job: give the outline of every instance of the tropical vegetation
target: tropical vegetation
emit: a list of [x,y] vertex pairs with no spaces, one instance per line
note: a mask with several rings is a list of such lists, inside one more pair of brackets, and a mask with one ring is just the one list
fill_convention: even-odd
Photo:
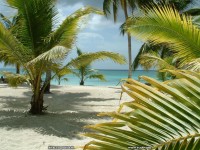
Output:
[[[5,55],[8,60],[11,60],[21,65],[26,73],[26,77],[24,81],[28,81],[32,88],[33,95],[31,101],[31,107],[30,112],[33,114],[41,114],[45,108],[43,105],[43,97],[45,86],[48,84],[42,84],[41,79],[42,76],[45,71],[50,68],[52,70],[59,67],[56,61],[62,60],[69,52],[75,42],[76,36],[79,30],[78,29],[79,22],[83,19],[85,15],[92,13],[100,13],[99,11],[89,7],[82,9],[78,10],[74,13],[65,19],[61,25],[55,30],[52,29],[55,25],[57,12],[54,5],[54,0],[28,0],[30,1],[20,0],[17,1],[13,0],[7,0],[7,3],[12,7],[16,8],[20,17],[20,25],[18,29],[17,37],[9,30],[4,27],[2,23],[0,25],[0,51],[1,55]],[[17,76],[9,75],[6,77],[12,82],[9,82],[15,85],[20,81],[13,82],[15,77]],[[23,75],[18,75],[17,79]],[[51,63],[50,66],[47,64]]]
[[[91,69],[91,65],[92,61],[91,63],[78,66],[76,67],[78,68],[74,68],[78,70],[78,73],[77,71],[73,71],[73,74],[79,78],[80,80],[80,85],[84,85],[86,80],[89,79],[99,79],[101,81],[106,81],[105,76],[102,74],[97,71],[99,70]],[[105,52],[99,51],[100,52],[92,53],[87,53],[88,56],[89,54],[89,57],[94,57],[94,55],[98,55],[98,57],[101,57],[102,53],[104,55]],[[86,55],[87,54],[85,53],[84,53],[80,50],[82,49],[77,48],[77,52],[78,56]],[[109,52],[107,52],[108,53],[109,55]],[[111,54],[112,56],[112,53],[110,53]]]
[[[150,9],[146,8],[148,12],[148,13],[144,14],[144,17],[139,18],[137,19],[131,18],[126,24],[127,31],[131,34],[132,34],[138,38],[142,39],[145,41],[150,41],[152,45],[153,44],[157,44],[166,43],[168,47],[169,48],[174,52],[173,57],[177,59],[178,59],[177,68],[182,69],[180,68],[190,69],[196,71],[198,71],[198,64],[193,62],[199,61],[198,60],[199,56],[199,51],[198,47],[200,42],[199,41],[199,28],[195,25],[193,25],[192,18],[184,14],[180,15],[178,11],[177,11],[171,7],[158,7],[157,9],[155,5],[154,9]],[[168,13],[169,15],[166,14]]]
[[70,68],[79,66],[81,64],[87,64],[96,59],[104,59],[111,58],[115,62],[122,64],[125,63],[125,59],[121,55],[114,53],[108,55],[106,52],[101,55],[101,57],[95,56],[97,57],[90,58],[86,55],[73,59],[65,65],[63,66],[62,62],[70,52],[75,42],[78,33],[80,28],[80,23],[86,18],[84,17],[91,13],[102,14],[102,12],[96,9],[89,7],[82,8],[70,15],[64,20],[60,26],[56,26],[57,16],[58,13],[55,7],[55,0],[28,0],[30,1],[22,0],[7,0],[7,3],[12,7],[18,9],[19,20],[19,24],[16,35],[9,30],[0,22],[0,53],[5,56],[8,61],[12,61],[22,66],[25,72],[25,75],[17,75],[9,73],[4,73],[8,80],[10,85],[15,86],[23,82],[28,82],[30,85],[33,93],[31,101],[31,106],[30,113],[35,114],[41,114],[46,108],[44,105],[44,99],[43,99],[45,88],[49,85],[50,80],[42,81],[42,76],[48,71],[56,73],[50,77],[51,79],[60,74],[69,70]]
[[[104,113],[100,113],[99,116],[108,116],[114,119],[112,122],[102,123],[85,127],[97,132],[86,133],[85,136],[93,138],[94,140],[85,145],[84,150],[125,150],[132,149],[177,150],[198,150],[200,146],[200,107],[199,103],[200,97],[199,98],[200,91],[199,86],[200,74],[192,71],[168,71],[177,77],[177,79],[165,82],[160,82],[146,76],[140,78],[151,84],[151,87],[135,80],[128,79],[126,83],[122,85],[122,90],[134,99],[132,101],[123,103],[117,112]],[[127,106],[129,111],[124,111]]]
[[[92,137],[94,140],[85,145],[84,150],[100,149],[108,150],[115,149],[119,149],[123,150],[130,149],[137,149],[174,150],[179,150],[183,149],[188,150],[198,150],[200,146],[200,110],[199,99],[200,91],[199,86],[200,82],[199,65],[200,30],[197,26],[193,24],[191,17],[183,14],[181,15],[173,7],[167,6],[160,7],[155,5],[151,7],[145,8],[146,12],[143,17],[135,18],[131,18],[126,22],[125,29],[127,32],[145,41],[149,41],[153,45],[165,43],[173,52],[174,58],[178,59],[177,68],[170,68],[171,65],[166,63],[167,69],[161,70],[172,75],[174,79],[161,82],[146,76],[142,76],[139,78],[150,84],[147,85],[135,80],[129,79],[122,85],[122,91],[128,94],[133,100],[122,104],[117,112],[104,113],[100,113],[99,116],[108,116],[113,118],[113,121],[85,127],[97,132],[86,133],[85,136]],[[124,109],[124,107],[128,107],[130,109]]]
[[[132,65],[133,69],[134,70],[138,69],[139,66],[143,67],[146,70],[153,69],[162,70],[164,66],[162,65],[167,63],[175,67],[178,62],[177,63],[177,59],[173,58],[173,51],[168,47],[167,47],[165,43],[159,44],[151,44],[151,42],[146,41],[141,47],[137,55],[136,55]],[[189,13],[193,15],[197,15],[198,13],[198,9],[195,9],[195,13],[193,13],[194,11],[188,6],[191,5],[192,1],[188,0],[170,0],[168,1],[156,1],[156,2],[158,6],[169,5],[175,8],[180,12],[178,13],[182,13],[186,11],[187,15]],[[171,77],[169,75],[167,72],[158,72],[157,75],[160,80],[164,81]],[[195,20],[197,20],[197,17],[195,17]],[[142,12],[144,11],[142,10],[141,10]],[[122,29],[123,31],[123,26]]]
[[[20,16],[16,15],[10,20],[5,16],[4,15],[0,13],[0,19],[5,27],[6,28],[10,30],[13,34],[15,34],[16,37],[17,35],[17,26],[21,25],[19,23],[19,17]],[[11,60],[6,59],[5,55],[0,55],[0,61],[4,62],[4,65],[10,65],[15,64],[16,68],[16,73],[19,74],[20,74],[20,67],[18,63],[14,64],[16,63]]]
[[[110,13],[111,15],[111,6],[112,6],[114,22],[118,21],[117,20],[117,17],[120,6],[121,6],[122,9],[124,13],[125,19],[126,20],[128,19],[129,15],[133,13],[133,12],[137,7],[139,5],[142,3],[150,3],[146,1],[141,0],[143,1],[131,0],[104,0],[103,4],[103,8],[104,12],[107,17],[108,17]],[[129,67],[128,78],[132,78],[132,54],[131,41],[131,37],[128,32],[127,36],[128,40],[128,61]]]
[[106,51],[99,51],[97,52],[83,53],[78,47],[77,50],[78,57],[73,58],[73,59],[66,64],[65,69],[64,67],[61,71],[60,69],[56,70],[55,71],[56,77],[58,81],[58,82],[60,86],[60,82],[63,78],[63,80],[68,81],[68,78],[65,77],[65,75],[72,74],[76,76],[80,79],[80,85],[84,85],[86,80],[89,79],[98,79],[102,81],[106,81],[105,76],[102,74],[98,73],[98,70],[92,69],[91,68],[91,64],[96,61],[102,61],[108,59],[112,60],[115,63],[121,64],[125,64],[126,62],[126,61],[125,57],[117,53]]

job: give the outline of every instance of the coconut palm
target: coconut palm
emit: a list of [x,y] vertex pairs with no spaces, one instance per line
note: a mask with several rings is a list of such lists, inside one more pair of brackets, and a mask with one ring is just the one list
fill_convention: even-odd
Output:
[[[200,30],[197,26],[193,25],[191,18],[183,14],[179,16],[179,12],[174,9],[175,8],[167,7],[161,7],[155,8],[154,6],[154,9],[147,9],[148,13],[144,14],[144,17],[132,19],[128,20],[126,24],[127,31],[131,34],[145,41],[149,41],[153,44],[156,44],[167,43],[168,48],[169,48],[174,52],[173,55],[175,58],[179,59],[178,66],[180,68],[185,68],[194,70],[198,70],[198,64],[196,64],[200,61],[198,59],[200,55],[198,47],[199,47],[199,34]],[[169,16],[165,13],[169,13],[170,16]]]
[[[26,75],[26,81],[29,81],[31,85],[33,94],[31,102],[31,107],[30,112],[33,114],[41,114],[45,108],[43,104],[43,98],[44,90],[47,84],[43,82],[41,82],[42,76],[48,69],[54,70],[59,67],[62,69],[58,62],[64,59],[71,49],[75,41],[79,28],[80,21],[84,19],[85,16],[91,13],[102,13],[97,10],[90,7],[82,8],[78,10],[74,13],[66,18],[60,26],[54,29],[56,24],[57,18],[57,13],[54,0],[28,0],[30,1],[22,0],[7,0],[7,3],[12,7],[17,9],[20,16],[20,25],[18,28],[18,32],[16,37],[10,30],[6,29],[2,23],[0,23],[0,53],[6,57],[9,61],[11,60],[21,65],[25,71]],[[9,75],[8,80],[12,78],[20,78],[20,76],[17,77]],[[15,85],[18,81],[11,83]],[[55,76],[53,74],[52,78]]]
[[[175,59],[168,59],[169,57],[172,58],[173,54],[173,52],[167,47],[165,43],[154,45],[147,41],[147,42],[144,43],[139,50],[139,51],[134,60],[132,66],[133,66],[133,70],[135,70],[141,65],[143,68],[148,69],[152,69],[152,67],[161,66],[155,62],[157,62],[159,63],[158,59],[162,59],[173,60],[173,61],[174,62],[169,62],[171,65],[172,63],[176,64],[174,61],[177,59],[173,58]],[[169,1],[157,0],[159,1],[155,1],[156,4],[160,6],[166,5],[170,5],[176,8],[179,12],[183,12],[184,8],[185,10],[191,2],[192,1],[184,0],[167,0]],[[192,10],[194,9],[191,9],[186,12],[189,13],[193,15],[197,15],[198,13],[198,9]],[[165,81],[165,73],[158,72],[158,77],[161,77],[161,80]],[[152,55],[151,51],[157,52],[157,54],[155,54],[159,57],[151,57],[147,57]],[[152,62],[151,65],[147,63],[143,63],[146,62]],[[121,28],[123,33],[123,25]],[[154,62],[153,59],[153,58],[155,58]],[[156,68],[159,69],[160,69],[160,67]],[[150,54],[147,53],[150,52]],[[147,60],[150,59],[150,61]],[[162,66],[161,69],[163,69]],[[195,19],[197,19],[196,17]],[[143,60],[140,60],[141,59]]]
[[[128,32],[145,41],[151,41],[152,44],[168,43],[169,48],[174,51],[174,55],[179,58],[180,62],[179,67],[189,68],[196,71],[182,70],[162,70],[173,75],[175,79],[162,82],[157,81],[149,77],[141,76],[140,78],[147,82],[150,86],[129,78],[122,86],[122,91],[126,93],[133,98],[133,101],[123,103],[117,112],[105,113],[98,114],[101,116],[109,116],[115,119],[111,122],[103,123],[86,127],[93,130],[97,133],[85,133],[86,136],[96,139],[85,145],[84,150],[103,149],[107,150],[112,149],[120,150],[137,149],[142,149],[162,150],[178,150],[182,149],[189,150],[198,150],[200,146],[200,93],[199,85],[200,76],[198,72],[199,66],[198,62],[200,55],[199,51],[200,41],[200,31],[192,22],[191,18],[184,15],[180,15],[175,9],[167,6],[163,7],[159,7],[155,6],[154,9],[145,8],[147,12],[143,18],[134,19],[134,24],[132,19],[128,20],[126,24],[126,28]],[[191,61],[197,64],[186,64]],[[124,110],[123,107],[128,107],[129,109]]]
[[[134,0],[119,0],[121,1],[117,0],[104,0],[103,5],[103,9],[105,13],[106,17],[107,16],[111,13],[110,9],[112,5],[113,9],[113,11],[114,21],[115,22],[117,21],[117,17],[119,6],[120,8],[120,5],[123,10],[125,18],[127,21],[129,14],[128,15],[129,11],[128,9],[131,8],[131,12],[133,12],[133,11],[136,7],[137,6],[136,2],[138,1]],[[132,78],[132,58],[131,41],[131,37],[128,33],[127,35],[128,39],[128,55],[129,67],[128,78]]]
[[[90,69],[90,64],[94,62],[99,60],[103,61],[104,60],[109,59],[116,63],[121,64],[125,64],[126,62],[126,61],[125,57],[117,53],[109,52],[105,51],[101,51],[93,53],[83,53],[78,47],[77,50],[78,57],[75,58],[68,62],[64,68],[62,70],[60,69],[59,68],[54,70],[56,74],[56,77],[60,85],[60,81],[62,78],[66,81],[68,80],[67,78],[63,78],[64,76],[69,74],[73,74],[80,78],[80,85],[84,85],[86,79],[96,78],[100,80],[105,81],[105,78],[103,74],[99,74],[96,70]],[[75,69],[79,71],[78,72],[76,71],[75,70]]]
[[55,78],[58,82],[58,85],[61,85],[61,81],[68,81],[68,78],[64,77],[65,75],[70,74],[72,73],[71,69],[67,68],[60,70],[58,67],[58,70],[55,70],[55,74],[56,74]]
[[[78,70],[78,73],[77,71],[73,71],[73,74],[79,78],[80,80],[80,85],[84,85],[85,81],[88,79],[99,79],[101,81],[106,81],[104,75],[97,72],[99,71],[92,69],[91,70],[91,66],[90,66],[92,62],[91,63],[78,66],[76,67],[78,68],[74,68]],[[77,52],[78,56],[86,55],[90,54],[88,55],[99,55],[100,58],[102,53],[103,52],[89,53],[84,53],[78,48],[77,47]]]

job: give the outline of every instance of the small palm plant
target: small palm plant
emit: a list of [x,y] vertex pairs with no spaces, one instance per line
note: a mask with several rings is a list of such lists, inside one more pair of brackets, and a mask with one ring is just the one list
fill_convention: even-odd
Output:
[[[59,68],[54,70],[56,74],[56,78],[58,79],[60,85],[60,81],[62,78],[66,81],[67,80],[69,79],[65,78],[63,78],[66,75],[71,74],[73,74],[80,78],[80,85],[84,85],[85,80],[89,78],[95,78],[105,81],[105,78],[103,74],[100,74],[96,71],[92,69],[90,69],[90,64],[94,62],[95,61],[100,60],[104,61],[103,60],[109,59],[116,63],[121,64],[125,64],[126,62],[126,61],[125,57],[117,53],[105,51],[101,51],[93,53],[82,53],[80,49],[78,47],[77,50],[78,57],[75,58],[68,62],[65,67],[61,70]],[[75,70],[75,69],[79,71],[78,72],[76,71]]]
[[[98,73],[98,71],[93,69],[92,70],[90,66],[92,62],[88,63],[90,64],[86,64],[78,66],[74,69],[78,69],[78,73],[77,71],[73,71],[73,74],[79,78],[80,80],[80,85],[84,85],[85,81],[88,79],[99,79],[101,81],[106,81],[106,80],[103,74]],[[84,55],[84,53],[78,48],[77,47],[77,52],[78,56]],[[100,54],[99,52],[95,53],[98,54],[98,53]],[[92,54],[91,52],[90,54]],[[94,52],[93,54],[95,54]]]
[[[43,104],[44,102],[43,98],[44,90],[48,83],[42,82],[42,75],[48,70],[54,70],[57,68],[63,69],[61,64],[59,62],[63,60],[70,51],[72,47],[75,42],[79,29],[80,21],[82,21],[88,14],[93,13],[102,14],[101,11],[95,9],[90,7],[83,8],[78,10],[74,13],[66,18],[60,26],[55,29],[56,25],[57,17],[57,11],[55,7],[55,1],[53,0],[7,0],[7,3],[12,7],[18,9],[18,15],[20,16],[19,21],[20,26],[17,26],[17,34],[14,34],[0,23],[0,52],[7,60],[20,64],[25,71],[26,76],[26,80],[19,80],[22,75],[13,76],[9,74],[8,77],[8,81],[13,81],[9,83],[13,85],[19,84],[19,81],[27,81],[30,83],[33,94],[31,102],[31,107],[30,112],[33,114],[41,114],[45,108]],[[81,62],[73,62],[74,64]],[[56,76],[53,74],[52,78]]]

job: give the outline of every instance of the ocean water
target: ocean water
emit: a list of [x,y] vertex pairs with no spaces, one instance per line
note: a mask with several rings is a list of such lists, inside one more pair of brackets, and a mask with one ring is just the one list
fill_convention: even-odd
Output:
[[[88,79],[85,81],[85,85],[98,86],[115,86],[119,83],[121,79],[126,79],[128,75],[128,71],[126,70],[104,70],[100,69],[99,72],[100,73],[104,74],[106,79],[106,82],[99,81],[98,79]],[[145,76],[151,77],[155,79],[158,79],[157,75],[157,71],[151,70],[148,71],[144,70],[135,70],[137,71],[133,71],[133,79],[139,80],[138,79],[138,77],[142,75]],[[80,79],[77,77],[71,74],[65,76],[63,77],[68,79],[68,81],[62,80],[61,81],[61,85],[79,85]],[[0,68],[0,71],[7,71],[15,73],[15,68]],[[52,85],[58,85],[58,81],[55,79],[54,78],[51,82]]]

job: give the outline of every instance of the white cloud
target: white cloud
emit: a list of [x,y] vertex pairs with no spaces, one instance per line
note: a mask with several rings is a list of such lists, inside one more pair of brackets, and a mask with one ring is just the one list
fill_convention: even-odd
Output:
[[113,23],[113,21],[107,19],[105,16],[99,15],[93,14],[95,15],[91,15],[91,16],[88,23],[88,28],[95,31],[98,30],[102,30],[106,28],[106,29],[115,28],[119,26],[120,26],[121,23]]
[[65,18],[73,13],[77,10],[83,7],[84,7],[82,3],[80,2],[78,3],[77,3],[73,5],[60,5],[59,2],[57,6],[56,4],[56,6],[58,10],[59,14],[58,14],[60,22],[62,22]]
[[83,32],[78,34],[80,35],[78,36],[79,40],[92,40],[90,39],[100,40],[104,41],[104,37],[99,34],[95,33]]

